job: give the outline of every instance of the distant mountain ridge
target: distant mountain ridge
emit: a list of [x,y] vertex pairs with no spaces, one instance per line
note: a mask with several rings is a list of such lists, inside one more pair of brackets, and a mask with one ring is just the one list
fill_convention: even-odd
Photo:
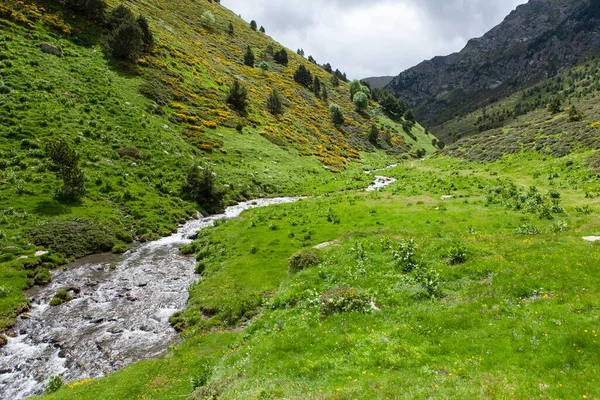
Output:
[[547,79],[566,69],[600,53],[600,2],[593,0],[530,0],[527,4],[521,5],[507,16],[504,21],[480,38],[470,40],[461,52],[423,62],[394,78],[386,87],[396,95],[405,100],[414,111],[418,119],[435,134],[439,132],[442,124],[509,95],[517,91]]
[[383,88],[387,86],[394,78],[394,76],[382,76],[380,77],[371,77],[362,79],[363,82],[368,82],[372,89],[373,88]]

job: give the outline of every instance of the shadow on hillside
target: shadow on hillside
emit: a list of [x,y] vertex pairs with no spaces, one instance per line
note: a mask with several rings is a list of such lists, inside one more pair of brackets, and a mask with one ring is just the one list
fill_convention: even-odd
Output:
[[70,213],[71,207],[67,205],[54,200],[44,200],[37,203],[34,210],[36,214],[43,216],[57,216],[66,214]]

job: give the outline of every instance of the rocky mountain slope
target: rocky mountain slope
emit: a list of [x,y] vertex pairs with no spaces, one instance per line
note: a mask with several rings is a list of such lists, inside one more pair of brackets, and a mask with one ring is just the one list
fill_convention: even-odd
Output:
[[371,87],[371,88],[375,89],[376,88],[383,88],[389,84],[394,78],[393,76],[383,76],[379,77],[371,77],[363,79],[361,80],[364,82],[368,82]]
[[[600,21],[600,2],[588,0],[532,0],[518,7],[502,23],[480,38],[471,40],[461,52],[423,62],[399,75],[386,87],[406,101],[414,110],[416,116],[435,134],[440,134],[440,124],[465,114],[553,76],[596,55],[600,49],[600,35],[598,28]],[[453,140],[446,135],[445,140]]]

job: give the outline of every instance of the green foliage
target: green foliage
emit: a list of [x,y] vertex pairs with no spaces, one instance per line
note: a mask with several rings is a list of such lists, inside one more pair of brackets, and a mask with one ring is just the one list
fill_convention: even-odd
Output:
[[367,99],[370,95],[370,91],[368,87],[362,84],[361,83],[361,82],[357,80],[354,80],[349,83],[350,97],[352,101],[357,93],[361,92],[367,96]]
[[254,67],[255,61],[255,56],[253,51],[249,44],[247,46],[246,51],[244,57],[244,65],[251,67]]
[[251,29],[256,31],[257,29],[257,24],[255,20],[252,20],[250,23],[250,27]]
[[572,105],[568,110],[568,118],[570,122],[578,122],[583,120],[584,119],[584,115],[577,109],[575,105]]
[[418,248],[418,246],[413,238],[407,240],[403,239],[400,243],[398,248],[394,255],[396,262],[396,266],[400,268],[404,273],[408,273],[414,270],[419,265],[419,261],[416,255],[416,251]]
[[320,260],[316,252],[312,250],[303,250],[292,255],[288,260],[288,270],[289,274],[294,274],[300,271],[311,267],[319,264]]
[[205,165],[201,168],[194,165],[188,171],[186,182],[182,189],[182,193],[195,201],[206,210],[213,211],[221,209],[223,205],[223,199],[225,194],[225,190],[217,185],[216,175],[208,165]]
[[281,97],[278,92],[274,89],[273,89],[271,93],[267,99],[266,106],[270,113],[274,115],[279,115],[284,113]]
[[328,101],[329,94],[328,93],[327,89],[325,85],[323,85],[321,89],[320,96],[319,94],[320,99],[326,102]]
[[118,6],[112,13],[110,18],[111,24],[114,28],[109,33],[107,39],[107,49],[111,56],[119,60],[134,61],[141,55],[144,50],[145,44],[144,40],[145,36],[141,26],[136,20],[132,11],[123,6]]
[[57,177],[61,179],[63,183],[63,188],[57,193],[57,197],[66,201],[76,201],[82,198],[85,194],[85,176],[83,171],[78,167],[79,157],[75,151],[63,138],[62,140],[50,141],[46,147],[46,152],[51,164],[50,167],[52,171],[56,173]]
[[336,287],[325,292],[320,296],[321,305],[320,310],[323,315],[328,315],[347,312],[357,312],[368,313],[371,309],[369,296],[365,293],[355,288],[345,287]]
[[315,76],[313,82],[313,86],[312,86],[314,94],[318,97],[320,96],[321,90],[321,83],[319,78],[317,77],[319,76]]
[[454,242],[448,251],[446,258],[446,262],[450,265],[456,265],[461,264],[467,261],[467,257],[468,257],[466,248],[462,244],[458,242]]
[[361,92],[357,92],[353,97],[353,101],[358,111],[363,111],[367,110],[369,105],[369,101],[368,97],[365,93]]
[[368,135],[368,139],[370,143],[376,146],[378,145],[378,141],[380,132],[378,127],[374,124],[372,124]]
[[237,111],[244,112],[247,106],[248,102],[248,95],[246,87],[240,83],[240,81],[236,78],[235,78],[228,92],[226,99],[227,104],[232,105]]
[[275,61],[279,64],[284,65],[288,65],[289,59],[288,61],[288,56],[287,52],[284,47],[280,49],[280,50],[274,53],[273,57]]
[[336,104],[331,104],[329,107],[330,118],[335,125],[340,125],[344,123],[344,118],[341,107],[340,107]]
[[227,31],[229,35],[234,35],[235,31],[234,27],[232,23],[233,22],[229,22]]
[[556,97],[551,100],[547,107],[551,114],[556,114],[562,111],[562,102],[560,98]]
[[191,378],[192,388],[192,392],[199,388],[206,386],[212,374],[209,364],[204,364],[206,365],[202,365],[199,372]]
[[[214,14],[210,11],[205,11],[200,18],[201,24],[204,28],[208,30],[212,30],[215,28],[216,22]],[[230,22],[230,26],[229,33],[233,35],[233,26]]]
[[70,301],[73,299],[69,292],[67,290],[61,289],[59,290],[58,290],[49,304],[52,306],[56,306],[61,305]]
[[68,257],[74,257],[79,258],[91,254],[111,251],[116,242],[114,228],[106,225],[98,220],[86,218],[54,218],[40,222],[29,230],[29,236],[32,242],[39,246],[43,246],[56,252],[61,253]]
[[311,72],[302,64],[301,63],[295,72],[294,77],[294,81],[298,83],[307,88],[310,88],[313,83],[313,78]]
[[50,394],[58,391],[63,385],[63,381],[61,377],[59,376],[51,376],[49,380],[49,382],[46,388],[46,394]]
[[435,268],[423,262],[421,262],[416,265],[414,276],[415,275],[416,282],[420,284],[425,290],[429,298],[437,298],[441,296],[440,285],[441,283],[439,274]]
[[64,4],[71,9],[84,15],[86,18],[97,21],[102,21],[105,17],[106,13],[107,5],[105,0],[59,0],[60,3]]
[[142,32],[143,52],[148,52],[152,51],[155,42],[153,33],[146,18],[142,15],[139,15],[136,21]]

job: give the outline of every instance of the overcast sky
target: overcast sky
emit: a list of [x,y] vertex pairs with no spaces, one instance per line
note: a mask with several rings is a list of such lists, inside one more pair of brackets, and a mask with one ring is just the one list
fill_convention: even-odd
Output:
[[528,0],[303,0],[221,0],[222,4],[247,20],[256,20],[259,26],[264,26],[268,35],[292,50],[303,48],[307,56],[312,55],[321,64],[328,62],[335,68],[347,73],[350,78],[363,78],[371,76],[396,75],[422,61],[438,55],[445,55],[461,50],[470,38],[478,37],[500,23],[516,6]]

